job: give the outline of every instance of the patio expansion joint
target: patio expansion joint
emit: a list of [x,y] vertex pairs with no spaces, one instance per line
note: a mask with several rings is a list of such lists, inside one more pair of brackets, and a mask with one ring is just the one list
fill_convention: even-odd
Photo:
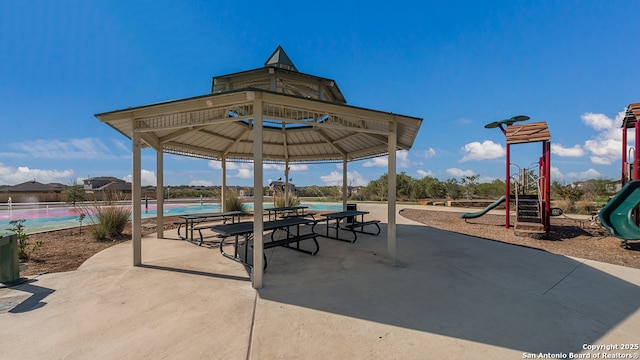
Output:
[[559,280],[549,288],[541,294],[544,296],[553,289],[557,286],[567,278],[580,267],[584,264],[583,262],[579,262],[575,267]]
[[246,358],[248,360],[251,358],[252,344],[255,325],[256,314],[258,297],[258,292],[256,289],[255,293],[253,307],[251,322],[248,341],[247,347]]

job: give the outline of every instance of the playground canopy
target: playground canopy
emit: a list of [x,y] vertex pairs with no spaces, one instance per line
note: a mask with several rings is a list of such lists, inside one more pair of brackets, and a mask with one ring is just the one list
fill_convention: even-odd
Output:
[[[423,119],[381,111],[349,106],[334,80],[301,73],[295,67],[282,48],[278,47],[261,68],[213,78],[211,94],[118,110],[94,115],[99,119],[132,140],[133,162],[133,221],[134,265],[141,265],[141,216],[138,202],[141,197],[141,147],[152,147],[157,153],[158,237],[164,237],[162,226],[163,190],[163,153],[222,161],[223,205],[226,186],[226,161],[254,162],[254,189],[261,189],[263,185],[263,163],[283,163],[287,170],[290,163],[314,163],[343,162],[343,188],[347,187],[347,162],[388,155],[388,174],[396,174],[396,151],[411,148]],[[253,287],[262,287],[262,212],[263,208],[262,197],[256,195],[254,206],[254,264],[252,277]],[[389,176],[388,247],[390,264],[396,262],[395,205],[395,176]],[[343,191],[343,201],[345,208],[347,191]]]

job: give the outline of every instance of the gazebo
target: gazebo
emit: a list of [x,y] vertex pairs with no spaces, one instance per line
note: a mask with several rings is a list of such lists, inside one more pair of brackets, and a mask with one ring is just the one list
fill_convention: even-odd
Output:
[[[254,162],[254,189],[263,188],[263,163],[283,163],[287,170],[290,163],[343,163],[343,189],[347,188],[347,164],[352,161],[388,155],[388,224],[387,247],[389,262],[393,267],[396,262],[396,151],[411,149],[423,119],[347,105],[344,97],[334,80],[299,72],[282,48],[278,47],[261,68],[214,77],[210,94],[96,114],[97,118],[132,140],[132,218],[133,265],[142,265],[141,232],[141,148],[150,147],[156,151],[158,226],[157,238],[163,238],[163,153],[222,161],[222,205],[226,194],[226,162]],[[256,190],[254,198],[254,247],[252,279],[252,286],[259,289],[263,283],[263,199]],[[343,191],[343,207],[347,208],[347,191]]]

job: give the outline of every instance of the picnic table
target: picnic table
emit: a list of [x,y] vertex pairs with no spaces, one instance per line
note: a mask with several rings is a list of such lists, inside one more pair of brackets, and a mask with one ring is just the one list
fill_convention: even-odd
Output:
[[[373,220],[365,221],[363,216],[370,213],[366,211],[352,210],[347,210],[338,212],[321,214],[321,216],[325,217],[326,227],[326,235],[322,235],[323,237],[352,243],[357,240],[357,232],[374,235],[378,235],[380,233],[379,220]],[[352,240],[340,237],[340,230],[349,231],[353,236]],[[374,225],[378,228],[376,233],[364,231],[365,226],[369,226],[370,225]],[[335,236],[331,236],[329,230],[331,228],[335,228]],[[344,221],[344,225],[340,223]]]
[[308,209],[308,206],[299,205],[297,206],[278,207],[270,208],[265,208],[263,209],[267,214],[269,222],[272,220],[272,214],[273,216],[273,220],[277,220],[278,216],[298,216],[305,217],[304,209]]
[[[311,255],[315,255],[319,250],[319,245],[316,238],[318,235],[313,231],[313,227],[316,223],[315,220],[298,217],[289,217],[287,218],[263,222],[263,231],[272,231],[271,236],[271,241],[262,243],[264,250],[278,246],[284,247]],[[218,234],[223,239],[220,244],[220,251],[222,255],[230,259],[252,268],[253,266],[247,259],[249,243],[253,238],[254,226],[253,222],[248,221],[231,224],[214,225],[209,228]],[[229,254],[224,251],[224,239],[228,237],[234,237],[234,250],[233,254]],[[312,239],[315,246],[315,250],[309,250],[300,248],[300,241]],[[311,225],[311,232],[307,233],[301,233],[301,226],[308,226]],[[284,238],[276,239],[275,234],[279,229],[285,234]],[[239,247],[244,244],[244,257],[239,252]],[[265,270],[267,266],[267,259],[263,252],[264,264]],[[239,239],[242,235],[244,239],[244,243],[240,244]]]
[[[182,239],[194,242],[194,230],[198,230],[200,234],[200,245],[203,243],[203,237],[201,231],[204,227],[198,228],[195,225],[205,222],[221,220],[225,223],[230,220],[234,224],[237,217],[238,222],[240,221],[240,217],[246,213],[239,211],[230,211],[228,212],[221,212],[203,213],[187,214],[178,216],[184,220],[173,223],[178,225],[178,236]],[[185,236],[180,235],[180,230],[183,225],[185,226]]]

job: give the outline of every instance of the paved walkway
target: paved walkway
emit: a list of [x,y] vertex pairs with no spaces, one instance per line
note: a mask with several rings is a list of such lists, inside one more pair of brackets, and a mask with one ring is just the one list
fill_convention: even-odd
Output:
[[[264,289],[253,290],[244,267],[221,256],[219,251],[178,240],[175,231],[167,232],[169,239],[143,238],[143,267],[133,267],[130,243],[115,246],[92,257],[76,271],[42,275],[21,286],[0,290],[0,359],[406,359],[445,358],[522,359],[528,354],[555,353],[640,353],[640,350],[584,350],[585,345],[640,344],[640,270],[571,258],[429,228],[398,216],[398,266],[390,267],[386,261],[386,225],[379,236],[361,236],[352,244],[320,238],[320,252],[314,257],[281,248],[269,249],[269,266],[264,276]],[[371,213],[371,218],[386,219],[385,205],[358,205]]]

